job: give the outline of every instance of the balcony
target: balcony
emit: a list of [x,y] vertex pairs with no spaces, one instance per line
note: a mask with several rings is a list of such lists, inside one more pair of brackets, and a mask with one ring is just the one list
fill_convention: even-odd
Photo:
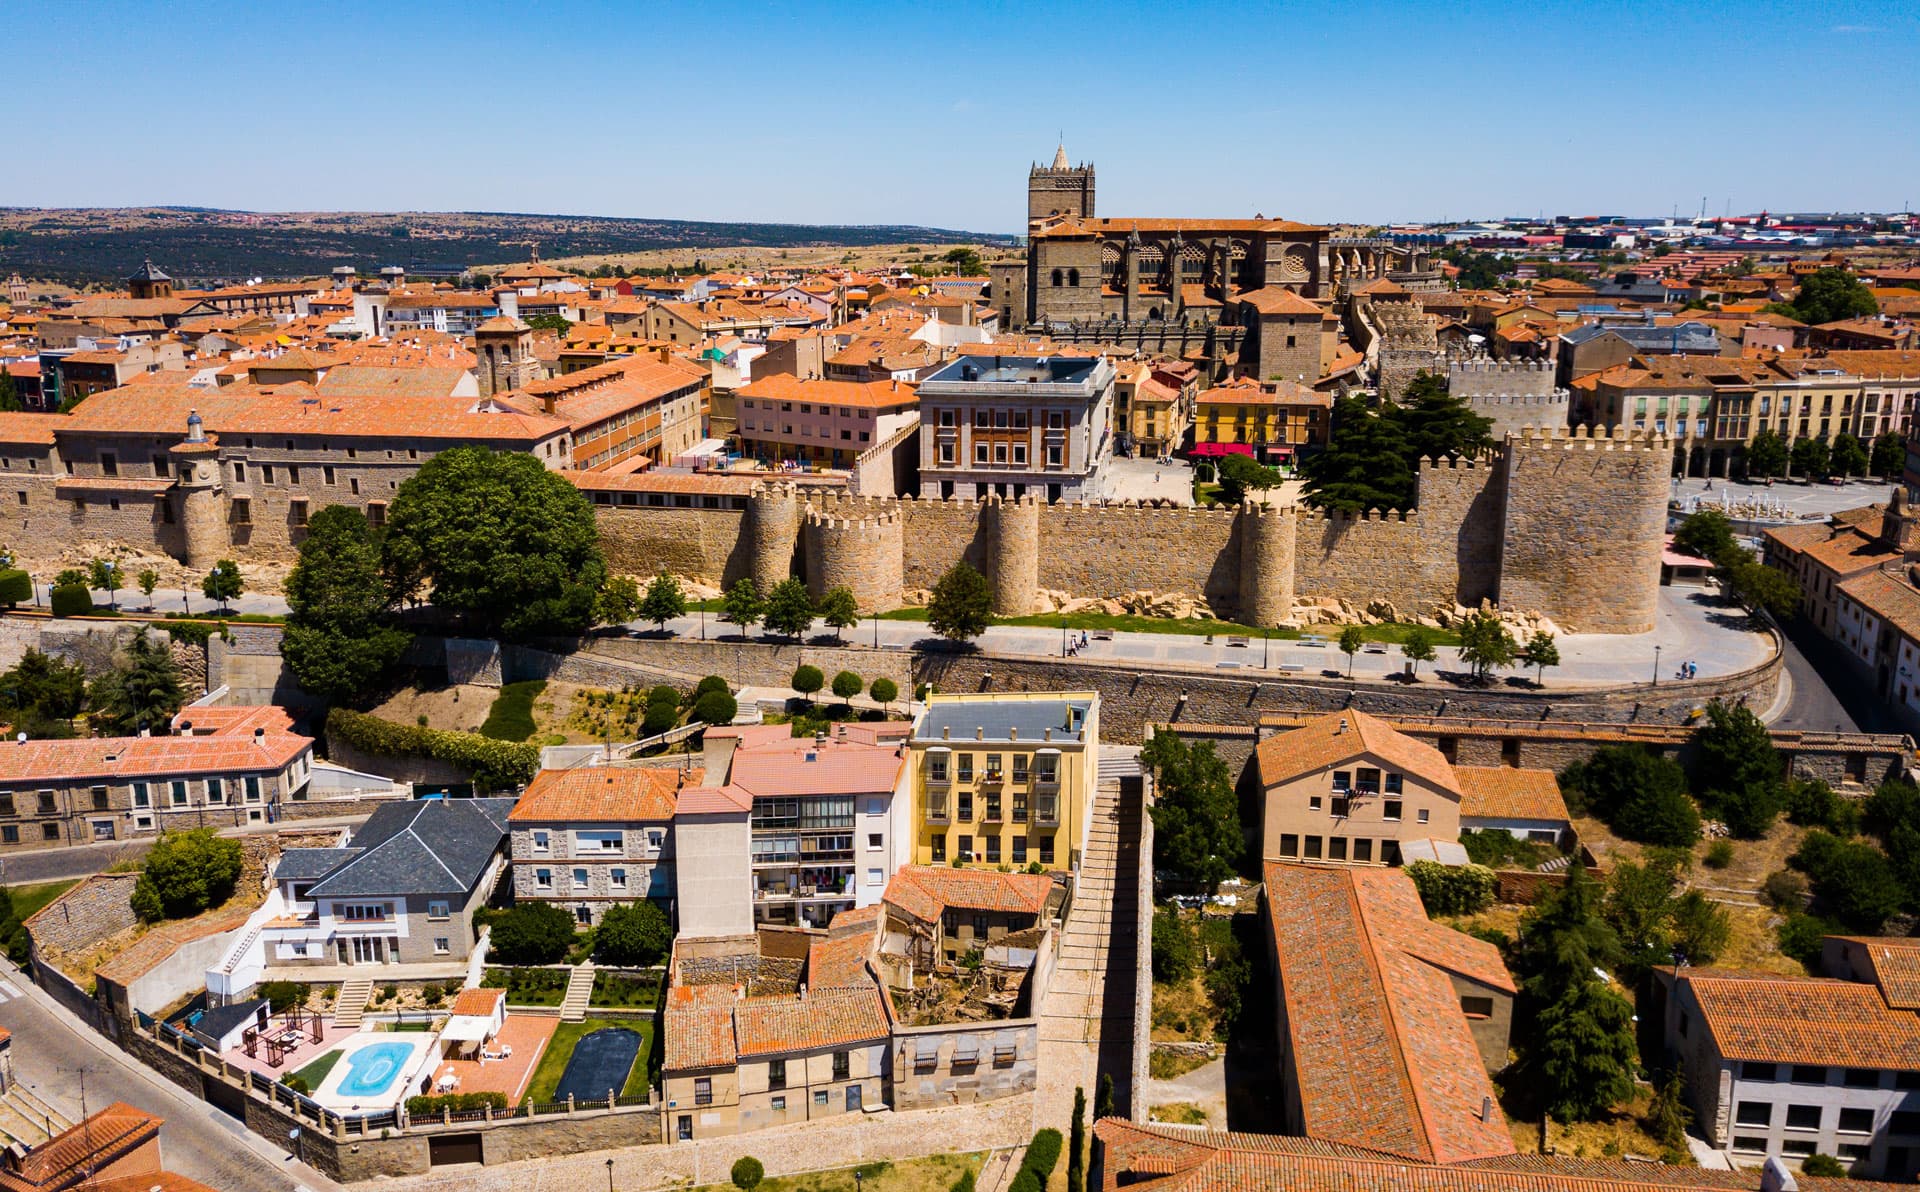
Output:
[[1059,805],[1057,799],[1041,799],[1034,805],[1034,824],[1038,826],[1059,826]]
[[1005,779],[1004,771],[996,768],[983,771],[980,780],[980,785],[1001,785]]
[[930,824],[947,824],[951,822],[947,801],[943,798],[936,800],[930,799],[927,804],[925,819]]

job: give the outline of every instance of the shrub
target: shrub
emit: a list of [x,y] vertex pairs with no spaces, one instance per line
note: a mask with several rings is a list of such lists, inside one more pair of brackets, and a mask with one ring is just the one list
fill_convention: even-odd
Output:
[[445,996],[445,991],[439,983],[426,983],[422,989],[422,998],[427,1006],[438,1006]]
[[381,987],[380,998],[383,1001],[389,1001],[396,1000],[398,996],[398,988],[396,983],[386,983]]
[[1415,861],[1405,866],[1405,872],[1414,884],[1429,915],[1463,915],[1477,913],[1493,903],[1497,882],[1493,870],[1481,865],[1449,866],[1429,861]]
[[70,617],[90,615],[95,610],[90,592],[84,584],[61,584],[52,589],[50,599],[52,615],[56,617]]
[[1760,896],[1767,903],[1777,909],[1788,910],[1803,910],[1807,885],[1805,879],[1790,870],[1780,870],[1768,876],[1763,883]]
[[308,984],[289,981],[269,981],[261,984],[256,990],[256,996],[266,999],[275,1012],[291,1007],[304,1005],[312,991]]
[[326,733],[361,751],[386,756],[412,756],[438,760],[471,771],[482,785],[501,788],[529,782],[539,768],[539,747],[528,744],[496,740],[475,734],[440,730],[401,724],[338,707],[329,711],[325,723]]
[[1151,957],[1154,980],[1175,981],[1184,980],[1191,975],[1195,962],[1195,946],[1192,932],[1173,908],[1160,908],[1155,911],[1151,939]]
[[1063,1148],[1063,1139],[1059,1130],[1049,1127],[1037,1131],[1030,1142],[1022,1162],[1023,1170],[1031,1173],[1043,1184],[1057,1164]]
[[575,941],[575,931],[572,918],[564,911],[547,903],[517,905],[497,918],[492,925],[490,952],[492,957],[505,964],[543,965],[560,962]]
[[696,699],[692,712],[692,719],[711,725],[731,724],[738,712],[738,702],[732,694],[724,690],[706,692]]
[[533,717],[533,703],[546,687],[546,680],[530,680],[505,684],[500,688],[480,729],[480,734],[488,738],[518,742],[526,741],[533,733],[536,727]]
[[129,901],[136,916],[146,922],[188,918],[224,903],[232,895],[242,869],[241,843],[217,836],[211,829],[163,832],[149,852]]
[[826,686],[824,673],[819,667],[808,664],[804,664],[797,667],[791,678],[791,687],[809,700]]
[[750,1156],[744,1156],[734,1162],[730,1171],[730,1179],[734,1186],[744,1192],[750,1192],[762,1182],[765,1176],[764,1165],[757,1159]]
[[279,1083],[296,1093],[308,1094],[312,1091],[306,1080],[296,1073],[287,1073],[280,1078]]
[[656,703],[669,703],[678,706],[680,699],[680,692],[670,685],[660,684],[649,689],[647,699],[649,704]]
[[1785,795],[1785,812],[1790,822],[1800,826],[1825,828],[1834,835],[1844,837],[1853,835],[1858,829],[1860,816],[1858,807],[1832,790],[1825,782],[1817,780],[1794,780],[1787,783]]
[[0,603],[14,605],[33,600],[34,593],[31,579],[26,571],[15,568],[0,569]]
[[864,681],[857,673],[842,670],[833,677],[831,688],[833,694],[845,701],[861,693],[865,686]]
[[874,679],[869,689],[869,695],[877,702],[884,706],[889,705],[898,698],[899,692],[897,684],[891,679],[884,677]]
[[1700,837],[1699,813],[1686,792],[1686,772],[1675,762],[1638,746],[1608,746],[1597,751],[1590,760],[1569,766],[1560,779],[1571,811],[1590,810],[1621,835],[1643,843],[1682,846],[1690,845]]
[[1460,832],[1460,842],[1473,863],[1493,869],[1518,867],[1524,869],[1535,869],[1542,862],[1555,854],[1556,850],[1546,845],[1522,839],[1503,829],[1491,828],[1482,830],[1467,829]]
[[1782,954],[1799,961],[1811,970],[1819,963],[1823,945],[1823,937],[1840,931],[1836,924],[1822,918],[1802,912],[1790,912],[1777,931],[1777,943]]
[[671,946],[672,930],[666,914],[654,902],[643,900],[635,903],[616,905],[608,908],[594,936],[594,953],[596,961],[603,964],[649,966],[659,962]]
[[1734,848],[1731,841],[1722,839],[1714,842],[1707,850],[1703,858],[1703,862],[1709,869],[1726,869],[1732,862],[1734,855]]
[[456,1112],[479,1110],[490,1107],[499,1110],[507,1109],[507,1096],[502,1092],[468,1092],[442,1095],[424,1095],[409,1097],[406,1102],[407,1113],[411,1116],[438,1116],[444,1109]]
[[641,726],[641,731],[644,736],[653,736],[667,731],[675,726],[679,720],[677,704],[670,702],[648,702]]
[[713,691],[731,693],[731,687],[726,679],[717,675],[709,675],[700,680],[694,689],[693,694],[696,700],[701,696]]
[[973,1170],[967,1169],[955,1182],[950,1192],[975,1192],[976,1184],[976,1178]]
[[1816,1152],[1802,1159],[1801,1173],[1808,1176],[1843,1178],[1848,1176],[1848,1170],[1837,1158],[1823,1153]]
[[1842,840],[1820,829],[1809,833],[1792,859],[1794,865],[1807,875],[1815,897],[1849,926],[1866,932],[1877,932],[1888,917],[1900,910],[1905,893],[1884,852],[1868,843]]

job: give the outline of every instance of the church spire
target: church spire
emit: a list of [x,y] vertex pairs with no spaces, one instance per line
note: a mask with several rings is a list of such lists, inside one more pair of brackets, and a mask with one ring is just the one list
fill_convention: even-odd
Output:
[[1056,154],[1051,167],[1056,170],[1065,170],[1070,168],[1070,164],[1064,149],[1063,139],[1057,147]]

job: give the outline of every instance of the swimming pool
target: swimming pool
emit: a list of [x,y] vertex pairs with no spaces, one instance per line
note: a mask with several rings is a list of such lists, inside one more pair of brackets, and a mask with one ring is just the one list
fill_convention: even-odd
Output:
[[337,1086],[337,1092],[344,1096],[363,1098],[378,1097],[391,1089],[415,1049],[410,1042],[383,1042],[360,1048],[344,1058],[347,1071]]

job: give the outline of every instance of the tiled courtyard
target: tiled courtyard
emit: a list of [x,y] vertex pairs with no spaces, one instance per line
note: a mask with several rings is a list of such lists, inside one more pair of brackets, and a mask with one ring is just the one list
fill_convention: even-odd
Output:
[[498,1052],[503,1045],[512,1048],[511,1058],[492,1060],[445,1060],[434,1070],[434,1089],[439,1090],[443,1076],[451,1073],[457,1081],[450,1093],[497,1092],[505,1094],[509,1105],[516,1104],[522,1095],[558,1024],[558,1018],[508,1014],[497,1036],[486,1045],[489,1052]]
[[[324,1018],[320,1020],[321,1038],[318,1042],[311,1041],[311,1031],[303,1031],[303,1040],[300,1045],[288,1053],[277,1067],[268,1062],[268,1051],[264,1045],[257,1047],[255,1056],[249,1057],[243,1048],[236,1047],[222,1054],[222,1058],[232,1065],[261,1073],[277,1080],[282,1076],[295,1072],[328,1052],[339,1048],[345,1040],[357,1033],[357,1029],[337,1027]],[[271,1025],[277,1030],[283,1026],[282,1020],[276,1018]]]

